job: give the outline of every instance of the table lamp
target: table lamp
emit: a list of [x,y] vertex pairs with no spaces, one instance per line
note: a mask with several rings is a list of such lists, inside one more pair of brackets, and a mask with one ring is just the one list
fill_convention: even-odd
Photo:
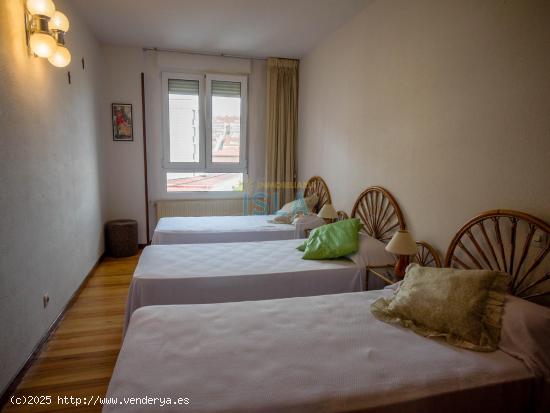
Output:
[[406,268],[410,261],[410,256],[417,253],[417,245],[408,230],[398,230],[393,236],[389,243],[386,245],[385,250],[393,254],[398,255],[398,260],[395,266],[395,275],[400,278],[404,277]]
[[338,216],[337,212],[332,205],[333,204],[325,204],[321,209],[317,215],[318,217],[322,218],[328,223],[334,222],[334,221]]

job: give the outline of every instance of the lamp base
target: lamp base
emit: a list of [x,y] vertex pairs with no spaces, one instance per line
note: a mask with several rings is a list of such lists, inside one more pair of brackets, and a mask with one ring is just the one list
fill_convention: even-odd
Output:
[[410,262],[410,256],[406,255],[399,255],[399,257],[394,269],[395,274],[399,279],[403,279],[405,275],[405,271]]

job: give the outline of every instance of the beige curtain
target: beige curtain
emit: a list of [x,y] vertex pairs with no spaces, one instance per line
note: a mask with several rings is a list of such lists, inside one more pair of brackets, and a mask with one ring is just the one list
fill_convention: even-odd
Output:
[[295,159],[298,123],[298,77],[299,61],[295,60],[275,58],[269,58],[267,64],[267,132],[266,175],[266,186],[269,197],[269,203],[272,211],[279,209],[282,205],[294,199],[295,195],[296,176]]

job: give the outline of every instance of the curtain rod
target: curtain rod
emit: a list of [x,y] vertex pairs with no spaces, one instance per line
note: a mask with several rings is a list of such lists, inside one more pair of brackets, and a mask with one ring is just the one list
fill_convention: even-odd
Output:
[[266,60],[268,59],[263,57],[245,56],[228,54],[221,52],[202,52],[192,51],[180,49],[174,49],[151,47],[143,47],[142,50],[144,51],[148,51],[165,52],[186,54],[208,56],[224,57],[233,58],[243,59],[262,60]]

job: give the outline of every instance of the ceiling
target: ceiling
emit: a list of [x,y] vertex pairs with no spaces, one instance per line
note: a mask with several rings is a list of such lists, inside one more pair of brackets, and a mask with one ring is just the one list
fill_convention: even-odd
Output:
[[298,58],[304,56],[325,36],[339,27],[362,9],[369,0],[92,0],[72,0],[98,39],[103,43],[145,47],[155,47],[191,51],[257,57],[283,57]]

